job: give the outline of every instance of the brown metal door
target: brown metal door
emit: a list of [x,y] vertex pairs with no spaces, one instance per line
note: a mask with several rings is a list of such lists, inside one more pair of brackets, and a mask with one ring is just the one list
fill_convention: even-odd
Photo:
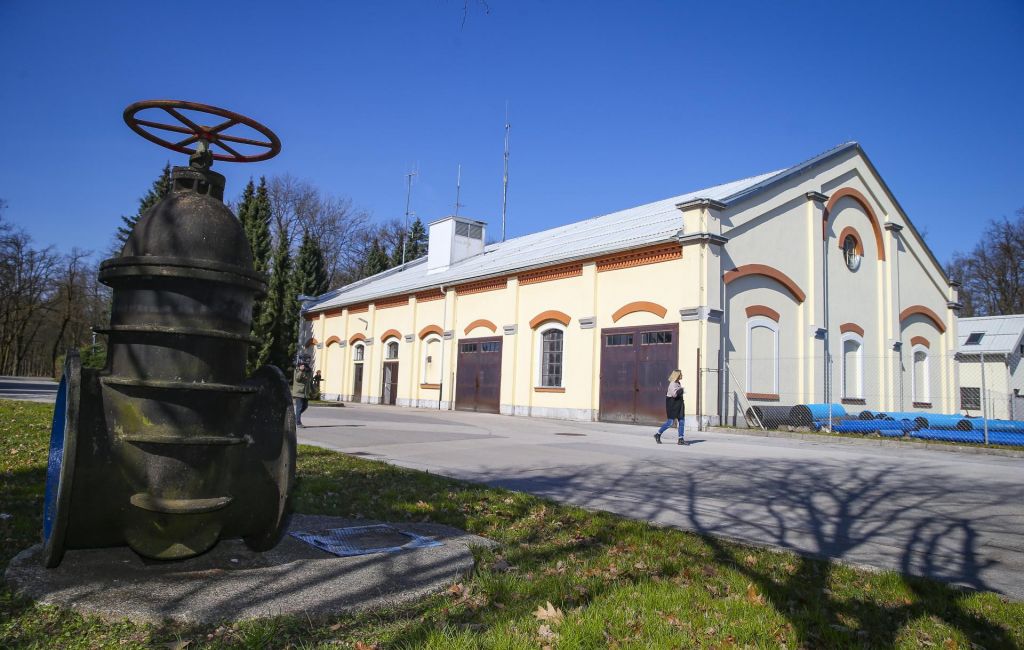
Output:
[[388,405],[396,405],[397,397],[398,375],[398,368],[399,362],[395,361],[383,363],[382,384],[382,403]]
[[363,364],[361,363],[354,364],[353,393],[352,401],[357,402],[361,402],[362,391],[363,369]]
[[604,421],[635,423],[661,423],[665,418],[665,390],[668,374],[678,366],[678,323],[669,325],[602,329],[599,418]]
[[463,339],[459,341],[456,381],[455,409],[481,412],[500,413],[500,393],[502,342],[501,337],[485,337],[476,339]]
[[599,407],[599,418],[604,421],[631,423],[635,421],[636,399],[636,356],[635,332],[630,328],[602,329],[601,365]]

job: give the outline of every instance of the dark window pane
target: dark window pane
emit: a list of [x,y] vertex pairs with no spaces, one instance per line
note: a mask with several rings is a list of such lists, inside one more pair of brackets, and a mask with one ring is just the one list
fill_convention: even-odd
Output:
[[633,345],[633,334],[612,334],[606,336],[606,346],[622,346]]
[[471,353],[477,351],[477,343],[464,343],[460,345],[460,353]]
[[641,345],[652,345],[671,344],[672,340],[672,333],[667,331],[661,331],[657,332],[643,332],[641,335]]
[[500,342],[493,341],[491,342],[485,342],[481,344],[481,348],[483,352],[500,352]]
[[981,404],[980,388],[974,387],[961,387],[960,391],[961,395],[961,408],[964,410],[980,410]]

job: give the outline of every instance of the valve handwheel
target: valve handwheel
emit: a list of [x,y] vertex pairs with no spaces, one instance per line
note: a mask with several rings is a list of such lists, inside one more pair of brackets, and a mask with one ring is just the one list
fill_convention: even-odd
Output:
[[[128,105],[123,114],[124,120],[131,129],[151,142],[179,152],[192,155],[198,149],[200,140],[205,141],[210,147],[213,159],[228,162],[256,162],[272,158],[280,152],[282,142],[269,128],[252,119],[225,109],[198,103],[178,100],[145,100]],[[138,113],[148,109],[160,109],[178,122],[170,124],[139,118]],[[256,131],[267,139],[264,141],[228,134],[228,130],[238,125],[243,125]],[[201,125],[180,110],[211,115],[224,119],[211,126]],[[182,139],[175,141],[161,137],[146,129],[151,129],[183,135]],[[234,145],[244,145],[266,150],[247,155],[242,153]],[[219,147],[224,153],[213,151],[214,146]]]

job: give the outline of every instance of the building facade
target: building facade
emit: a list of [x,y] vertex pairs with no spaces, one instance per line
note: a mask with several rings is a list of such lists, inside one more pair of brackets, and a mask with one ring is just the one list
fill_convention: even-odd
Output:
[[1024,362],[1024,314],[982,317],[962,318],[958,321],[958,338],[957,371],[960,394],[960,408],[966,414],[996,419],[1024,420]]
[[322,391],[328,399],[571,419],[646,423],[663,420],[665,378],[673,368],[683,370],[688,421],[741,424],[749,406],[835,401],[860,409],[953,411],[959,400],[953,374],[944,370],[955,351],[956,290],[858,144],[849,142],[799,165],[486,246],[484,223],[452,216],[430,224],[429,256],[320,296],[305,305],[301,342],[325,379]]

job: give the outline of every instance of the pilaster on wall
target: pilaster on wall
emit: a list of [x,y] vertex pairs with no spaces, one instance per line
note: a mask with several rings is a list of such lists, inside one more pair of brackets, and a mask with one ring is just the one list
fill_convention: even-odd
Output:
[[802,374],[798,382],[799,389],[804,401],[808,403],[820,402],[824,397],[825,373],[822,360],[825,341],[815,338],[813,331],[825,326],[824,294],[825,288],[823,277],[826,253],[821,243],[821,225],[823,221],[828,197],[820,192],[809,192],[805,195],[807,199],[806,249],[807,267],[807,280],[806,299],[798,311],[797,354],[799,358],[803,359]]

